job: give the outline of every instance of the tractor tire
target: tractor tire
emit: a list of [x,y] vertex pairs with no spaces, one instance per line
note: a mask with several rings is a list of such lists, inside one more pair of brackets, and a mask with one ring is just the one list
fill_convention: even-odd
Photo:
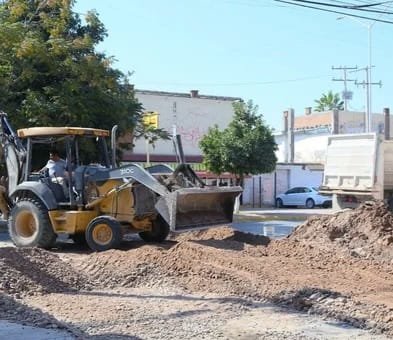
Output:
[[163,218],[159,215],[158,215],[156,221],[155,219],[152,223],[152,229],[148,231],[144,231],[139,233],[139,237],[146,242],[155,242],[160,243],[164,241],[167,237],[169,233],[169,226]]
[[18,247],[38,247],[48,249],[54,246],[56,241],[57,236],[54,231],[49,218],[47,209],[42,202],[34,198],[27,198],[16,202],[10,213],[8,224],[9,234],[14,244]]
[[122,240],[122,235],[121,226],[119,222],[115,219],[109,216],[100,216],[93,219],[89,224],[85,233],[87,245],[94,251],[104,251],[115,248],[119,247]]

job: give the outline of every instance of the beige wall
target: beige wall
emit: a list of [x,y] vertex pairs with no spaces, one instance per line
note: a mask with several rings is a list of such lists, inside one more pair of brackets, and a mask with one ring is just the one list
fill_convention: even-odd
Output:
[[[147,93],[147,94],[136,92],[136,96],[138,100],[143,106],[146,111],[156,111],[159,115],[159,127],[164,129],[171,133],[175,124],[177,133],[181,135],[183,147],[185,155],[202,155],[198,145],[203,135],[207,133],[209,127],[213,127],[216,123],[223,130],[233,118],[233,113],[232,102],[237,98],[229,99],[224,99],[224,97],[200,98],[201,97],[193,98],[189,96],[182,96],[162,95]],[[149,150],[151,155],[173,155],[172,141],[158,141],[154,149]],[[133,152],[136,154],[146,154],[146,147],[144,139],[137,141]]]

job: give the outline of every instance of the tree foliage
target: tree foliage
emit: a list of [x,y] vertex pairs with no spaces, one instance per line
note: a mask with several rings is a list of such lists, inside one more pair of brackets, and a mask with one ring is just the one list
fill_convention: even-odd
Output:
[[258,107],[253,105],[252,100],[247,103],[241,102],[236,102],[233,104],[234,112],[234,117],[226,129],[220,131],[217,125],[209,129],[208,133],[204,136],[200,142],[200,146],[204,156],[204,163],[209,170],[217,174],[224,172],[229,172],[236,175],[238,180],[238,184],[242,185],[244,176],[251,174],[269,173],[274,170],[277,159],[275,155],[277,148],[271,129],[266,126],[261,116],[257,114]]
[[317,100],[314,102],[318,105],[314,108],[316,110],[315,111],[319,112],[337,109],[338,110],[343,110],[344,108],[344,103],[340,98],[339,94],[338,93],[332,94],[334,93],[330,90],[327,94],[322,94],[321,98]]
[[114,59],[94,50],[96,45],[106,37],[107,33],[96,12],[92,11],[85,14],[83,24],[79,15],[72,12],[73,0],[5,0],[0,3],[0,109],[9,113],[11,123],[17,128],[41,125],[48,126],[60,126],[68,125],[93,127],[109,129],[117,123],[121,132],[134,128],[140,119],[141,113],[141,106],[134,97],[133,88],[129,84],[126,75],[112,67]]

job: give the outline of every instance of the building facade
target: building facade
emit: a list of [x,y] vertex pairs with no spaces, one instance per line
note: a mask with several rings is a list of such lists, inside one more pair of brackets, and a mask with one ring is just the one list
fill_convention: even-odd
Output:
[[[158,123],[158,127],[163,129],[171,134],[180,134],[186,161],[190,163],[200,163],[202,160],[202,154],[199,146],[199,142],[203,136],[208,132],[209,127],[216,125],[221,129],[226,128],[229,123],[233,118],[233,102],[243,100],[238,97],[232,97],[205,95],[201,95],[197,90],[193,90],[188,93],[182,93],[142,90],[136,89],[135,95],[146,113],[157,115]],[[127,162],[146,162],[148,153],[151,162],[176,162],[176,157],[172,140],[160,140],[156,142],[154,147],[148,145],[143,138],[135,141],[135,145],[132,151],[124,153],[123,160]]]

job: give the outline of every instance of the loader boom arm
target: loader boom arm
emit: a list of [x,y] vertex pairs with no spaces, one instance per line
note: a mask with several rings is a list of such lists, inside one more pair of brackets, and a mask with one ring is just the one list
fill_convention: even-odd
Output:
[[4,111],[0,111],[0,139],[3,152],[3,159],[6,165],[8,176],[8,192],[12,192],[21,181],[24,172],[23,170],[26,164],[25,160],[26,160],[27,151],[17,134],[13,130],[7,119],[7,115]]

